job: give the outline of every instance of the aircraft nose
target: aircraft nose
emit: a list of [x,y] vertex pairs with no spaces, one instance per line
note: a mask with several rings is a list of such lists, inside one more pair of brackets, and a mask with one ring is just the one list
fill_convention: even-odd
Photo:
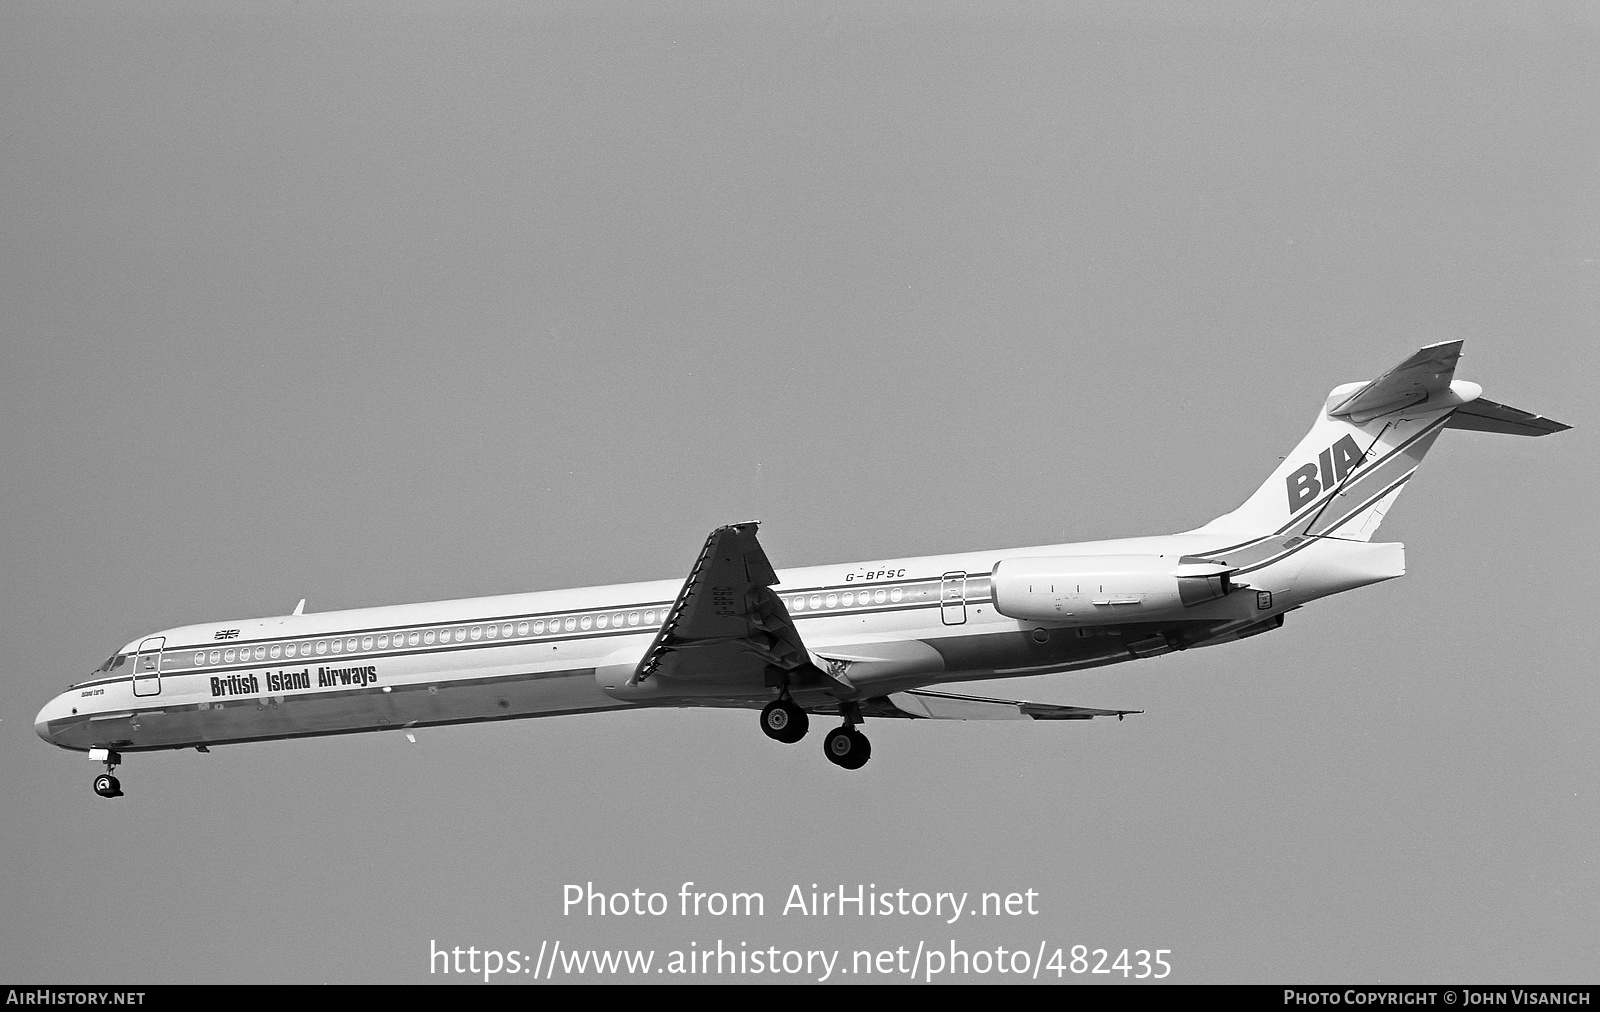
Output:
[[55,745],[55,739],[48,725],[50,721],[58,719],[67,713],[69,709],[66,696],[62,695],[54,698],[41,709],[35,719],[34,726],[36,733],[45,741]]

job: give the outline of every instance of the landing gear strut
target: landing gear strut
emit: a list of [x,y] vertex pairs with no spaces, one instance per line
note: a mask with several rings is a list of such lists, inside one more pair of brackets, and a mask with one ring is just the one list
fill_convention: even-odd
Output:
[[124,796],[118,779],[111,773],[121,761],[120,754],[114,750],[94,749],[89,752],[91,758],[104,761],[106,772],[94,778],[93,787],[96,794],[105,798],[112,798]]
[[862,721],[858,709],[853,703],[841,707],[845,723],[829,733],[824,740],[824,752],[828,760],[841,768],[853,770],[863,767],[872,755],[870,741],[854,727]]
[[786,743],[794,743],[800,741],[809,730],[809,718],[805,711],[786,696],[769,704],[762,710],[761,721],[762,729],[767,736],[775,740]]

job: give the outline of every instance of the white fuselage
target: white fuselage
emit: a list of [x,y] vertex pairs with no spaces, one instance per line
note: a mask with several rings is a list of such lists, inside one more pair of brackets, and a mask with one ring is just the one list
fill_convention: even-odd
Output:
[[[616,709],[646,705],[707,705],[708,701],[630,697],[621,686],[648,649],[682,585],[680,580],[652,582],[212,623],[167,629],[131,642],[97,673],[46,704],[35,722],[40,737],[64,748],[138,751]],[[1283,613],[1315,597],[1397,575],[1391,551],[1376,570],[1367,559],[1381,546],[1361,544],[1352,568],[1346,542],[1312,542],[1272,558],[1243,576],[1249,590],[1185,609],[1178,619],[1142,616],[1137,602],[1118,602],[1084,617],[1053,622],[1011,619],[995,611],[988,576],[1003,559],[1117,555],[1194,556],[1230,545],[1216,534],[1189,534],[785,570],[774,587],[817,662],[846,665],[862,699],[936,683],[1068,671],[1226,641],[1274,627]],[[755,692],[708,705],[760,707],[774,695]]]

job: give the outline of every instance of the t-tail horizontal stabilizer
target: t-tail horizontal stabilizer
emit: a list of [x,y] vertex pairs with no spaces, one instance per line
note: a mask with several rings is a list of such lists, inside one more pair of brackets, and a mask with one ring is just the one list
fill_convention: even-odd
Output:
[[1475,400],[1454,410],[1445,427],[1450,428],[1518,435],[1539,436],[1570,429],[1569,425],[1480,397]]
[[1393,368],[1348,394],[1340,389],[1331,398],[1326,412],[1333,417],[1345,417],[1357,425],[1399,410],[1450,397],[1454,372],[1460,357],[1462,341],[1457,340],[1424,347]]

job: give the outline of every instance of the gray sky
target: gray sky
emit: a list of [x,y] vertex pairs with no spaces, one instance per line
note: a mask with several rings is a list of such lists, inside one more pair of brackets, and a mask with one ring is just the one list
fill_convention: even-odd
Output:
[[[1588,5],[1094,5],[579,5],[375,6],[7,4],[0,12],[0,505],[0,623],[10,653],[0,688],[0,978],[13,981],[428,981],[428,942],[527,951],[547,939],[574,946],[879,948],[909,945],[1170,949],[1174,981],[1594,981],[1600,944],[1600,754],[1593,652],[1600,212],[1596,14]],[[1148,712],[1118,724],[869,723],[875,758],[855,775],[761,736],[752,713],[669,710],[358,736],[130,757],[117,803],[92,796],[93,763],[39,742],[30,721],[43,702],[138,634],[193,621],[475,595],[684,575],[711,526],[754,518],[777,567],[1188,530],[1240,503],[1302,435],[1329,387],[1380,373],[1423,344],[1454,337],[1488,396],[1577,426],[1548,440],[1447,433],[1378,534],[1407,544],[1409,576],[1298,611],[1272,636],[1093,672],[985,685],[991,694]],[[776,911],[791,883],[1040,893],[1039,916],[946,924],[912,918],[806,921]],[[563,883],[676,893],[682,881],[767,894],[762,920],[562,918]]]

